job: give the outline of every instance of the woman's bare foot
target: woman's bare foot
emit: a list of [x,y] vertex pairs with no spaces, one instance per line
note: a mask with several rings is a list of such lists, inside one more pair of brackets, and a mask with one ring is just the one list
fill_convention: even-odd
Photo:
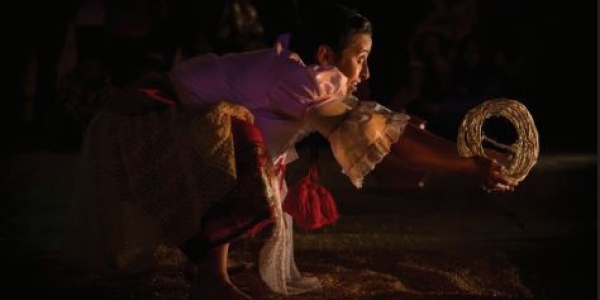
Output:
[[251,297],[240,290],[230,282],[219,279],[197,278],[191,283],[190,300],[251,300]]
[[185,273],[186,277],[191,283],[191,287],[189,299],[196,300],[246,300],[253,299],[234,286],[229,277],[228,270],[228,252],[229,244],[227,243],[213,248],[203,257],[198,262],[190,263],[186,269]]

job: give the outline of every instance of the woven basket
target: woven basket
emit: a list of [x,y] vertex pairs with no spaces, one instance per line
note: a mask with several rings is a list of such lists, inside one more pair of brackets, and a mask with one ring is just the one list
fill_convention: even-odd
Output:
[[[531,169],[537,162],[539,151],[539,147],[538,132],[533,119],[526,107],[518,101],[504,98],[497,98],[488,100],[469,110],[463,119],[459,129],[457,140],[457,144],[459,155],[466,157],[475,156],[486,156],[484,149],[484,142],[490,143],[506,152],[510,153],[511,157],[506,167],[505,178],[518,182],[523,180],[527,176]],[[499,116],[505,118],[512,123],[517,133],[517,139],[512,144],[508,145],[500,143],[486,136],[483,131],[483,126],[485,121],[494,116]]]

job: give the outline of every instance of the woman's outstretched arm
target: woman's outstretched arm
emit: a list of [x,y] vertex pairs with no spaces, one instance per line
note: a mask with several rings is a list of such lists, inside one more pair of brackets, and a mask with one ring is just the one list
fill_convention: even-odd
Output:
[[479,180],[484,188],[489,189],[505,191],[512,191],[518,183],[507,180],[501,176],[504,166],[495,160],[484,157],[463,157],[459,156],[455,143],[445,139],[417,126],[417,125],[409,123],[400,139],[392,146],[391,155],[401,159],[407,167],[420,171],[438,173],[458,173],[468,175]]

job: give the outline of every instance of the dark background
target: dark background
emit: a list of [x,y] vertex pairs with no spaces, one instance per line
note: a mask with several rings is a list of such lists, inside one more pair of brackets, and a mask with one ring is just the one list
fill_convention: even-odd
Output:
[[[6,26],[9,32],[6,44],[8,78],[5,82],[8,93],[2,113],[3,127],[12,148],[25,143],[27,147],[76,147],[81,130],[81,117],[66,112],[64,90],[59,89],[65,77],[86,61],[97,59],[112,77],[114,86],[122,87],[130,83],[145,70],[152,68],[167,70],[173,61],[176,47],[180,47],[185,58],[208,51],[222,53],[271,46],[278,34],[291,30],[301,7],[305,11],[318,8],[321,2],[312,0],[290,1],[247,1],[255,10],[263,31],[258,34],[252,31],[252,26],[234,26],[236,14],[228,14],[232,1],[149,1],[105,1],[105,23],[88,26],[77,15],[83,1],[62,1],[58,3],[18,1],[11,10],[18,18]],[[588,1],[572,3],[561,1],[477,0],[477,21],[473,27],[473,35],[477,35],[489,52],[497,48],[504,49],[512,61],[519,63],[518,69],[510,75],[509,82],[498,95],[520,101],[527,106],[536,122],[540,137],[541,151],[597,152],[597,86],[598,80],[597,65],[597,1]],[[374,25],[374,45],[370,63],[372,74],[368,89],[371,98],[390,106],[394,93],[407,80],[409,59],[407,47],[419,24],[432,10],[431,1],[402,1],[386,4],[369,1],[340,1],[368,16]],[[452,116],[437,114],[423,116],[430,122],[430,129],[450,138],[454,137],[458,119],[466,112],[466,108],[455,108]],[[77,52],[65,52],[69,23],[75,27]],[[62,74],[57,75],[56,65],[66,60],[72,62]],[[160,60],[147,59],[148,53],[159,54]],[[449,5],[460,1],[446,0]],[[473,104],[486,99],[480,97]]]
[[[479,1],[479,27],[485,37],[499,46],[505,46],[529,55],[504,96],[521,101],[527,106],[535,120],[539,131],[541,151],[584,151],[597,152],[597,94],[598,78],[597,71],[598,39],[597,5],[594,1],[582,2],[575,5],[560,1],[555,2],[533,1]],[[355,1],[357,6],[371,18],[375,26],[374,49],[372,60],[372,84],[375,97],[385,104],[397,80],[406,73],[406,44],[418,21],[423,18],[429,8],[427,1],[402,1],[386,6],[363,1]]]

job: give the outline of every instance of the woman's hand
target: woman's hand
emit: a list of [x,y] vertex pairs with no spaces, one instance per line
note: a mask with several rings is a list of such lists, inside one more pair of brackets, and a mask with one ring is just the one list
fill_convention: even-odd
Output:
[[510,165],[510,164],[514,158],[514,153],[507,153],[495,150],[491,148],[485,148],[484,151],[484,155],[489,158],[495,160],[501,164],[506,167]]
[[476,175],[481,182],[482,189],[487,192],[497,191],[502,192],[512,192],[518,184],[518,182],[505,178],[506,170],[505,166],[497,161],[496,159],[484,157],[473,157],[477,170]]

